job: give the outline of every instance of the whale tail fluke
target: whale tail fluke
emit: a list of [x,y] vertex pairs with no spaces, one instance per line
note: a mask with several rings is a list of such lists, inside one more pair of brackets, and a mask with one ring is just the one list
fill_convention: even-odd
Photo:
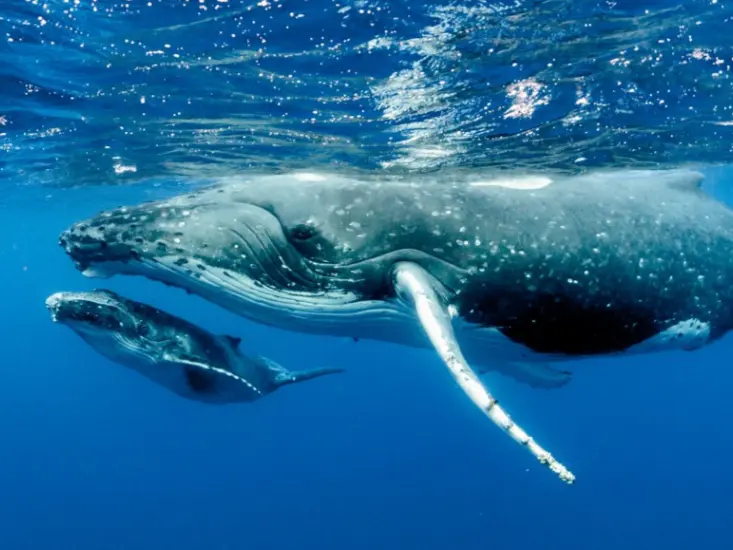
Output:
[[271,372],[271,379],[276,388],[313,379],[319,377],[344,372],[344,369],[338,368],[319,368],[300,371],[290,371],[274,361],[263,357],[256,358]]
[[286,385],[305,381],[326,375],[329,375],[344,372],[344,369],[334,368],[319,368],[302,371],[288,371],[277,373],[274,379],[275,383],[278,387]]

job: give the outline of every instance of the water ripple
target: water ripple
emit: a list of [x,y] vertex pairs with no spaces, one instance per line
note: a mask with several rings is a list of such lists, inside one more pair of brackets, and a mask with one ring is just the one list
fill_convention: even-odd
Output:
[[338,165],[364,170],[434,170],[445,166],[577,171],[600,166],[658,167],[664,165],[729,162],[733,145],[733,118],[730,75],[733,49],[729,36],[733,6],[713,0],[684,2],[575,2],[567,0],[497,2],[465,1],[409,3],[379,1],[172,0],[129,2],[72,0],[36,1],[11,0],[0,7],[0,95],[0,178],[22,184],[61,185],[115,184],[154,176],[216,176],[250,168],[269,170]]

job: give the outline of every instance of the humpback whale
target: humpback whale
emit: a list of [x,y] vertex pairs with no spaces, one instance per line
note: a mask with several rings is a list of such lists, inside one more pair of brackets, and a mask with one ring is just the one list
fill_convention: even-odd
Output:
[[90,292],[57,292],[47,298],[46,303],[54,321],[68,326],[95,350],[112,361],[130,368],[152,381],[185,398],[209,404],[228,404],[254,401],[273,392],[280,387],[329,374],[341,372],[341,369],[321,369],[293,372],[264,357],[244,355],[239,349],[240,338],[226,335],[215,335],[185,320],[148,305],[125,298],[109,290],[98,290]]
[[569,484],[575,476],[514,422],[478,376],[492,369],[537,387],[561,387],[571,375],[552,364],[595,356],[697,348],[721,337],[733,324],[733,211],[701,191],[702,174],[686,170],[646,171],[623,170],[568,176],[490,176],[475,173],[358,179],[330,173],[298,173],[226,178],[211,186],[167,199],[113,209],[72,225],[60,235],[60,243],[85,276],[139,275],[184,289],[254,321],[294,331],[388,341],[409,346],[433,347],[459,386],[491,420]]

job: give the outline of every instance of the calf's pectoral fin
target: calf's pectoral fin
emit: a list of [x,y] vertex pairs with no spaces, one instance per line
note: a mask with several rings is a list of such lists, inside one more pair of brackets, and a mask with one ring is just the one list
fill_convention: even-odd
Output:
[[199,393],[205,393],[214,387],[213,381],[205,389],[202,385],[207,373],[210,373],[215,376],[225,376],[233,379],[243,384],[258,395],[262,396],[263,392],[258,388],[244,378],[232,372],[194,360],[183,357],[176,357],[165,353],[164,360],[170,363],[184,368],[187,382],[192,390]]
[[400,298],[414,307],[419,320],[430,341],[456,381],[470,399],[499,427],[506,432],[516,441],[527,448],[541,463],[546,465],[564,481],[571,484],[576,477],[550,454],[533,440],[521,427],[514,423],[466,362],[454,334],[448,309],[436,290],[436,284],[431,275],[418,265],[410,262],[399,262],[394,266],[393,281],[397,294]]

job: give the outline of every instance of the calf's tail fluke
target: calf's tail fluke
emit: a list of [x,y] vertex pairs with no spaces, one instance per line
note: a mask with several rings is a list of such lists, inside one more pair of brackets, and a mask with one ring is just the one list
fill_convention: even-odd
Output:
[[264,362],[272,374],[272,380],[276,387],[307,381],[315,378],[344,372],[344,369],[338,368],[320,368],[297,371],[291,371],[285,368],[271,360],[261,357],[260,361]]

